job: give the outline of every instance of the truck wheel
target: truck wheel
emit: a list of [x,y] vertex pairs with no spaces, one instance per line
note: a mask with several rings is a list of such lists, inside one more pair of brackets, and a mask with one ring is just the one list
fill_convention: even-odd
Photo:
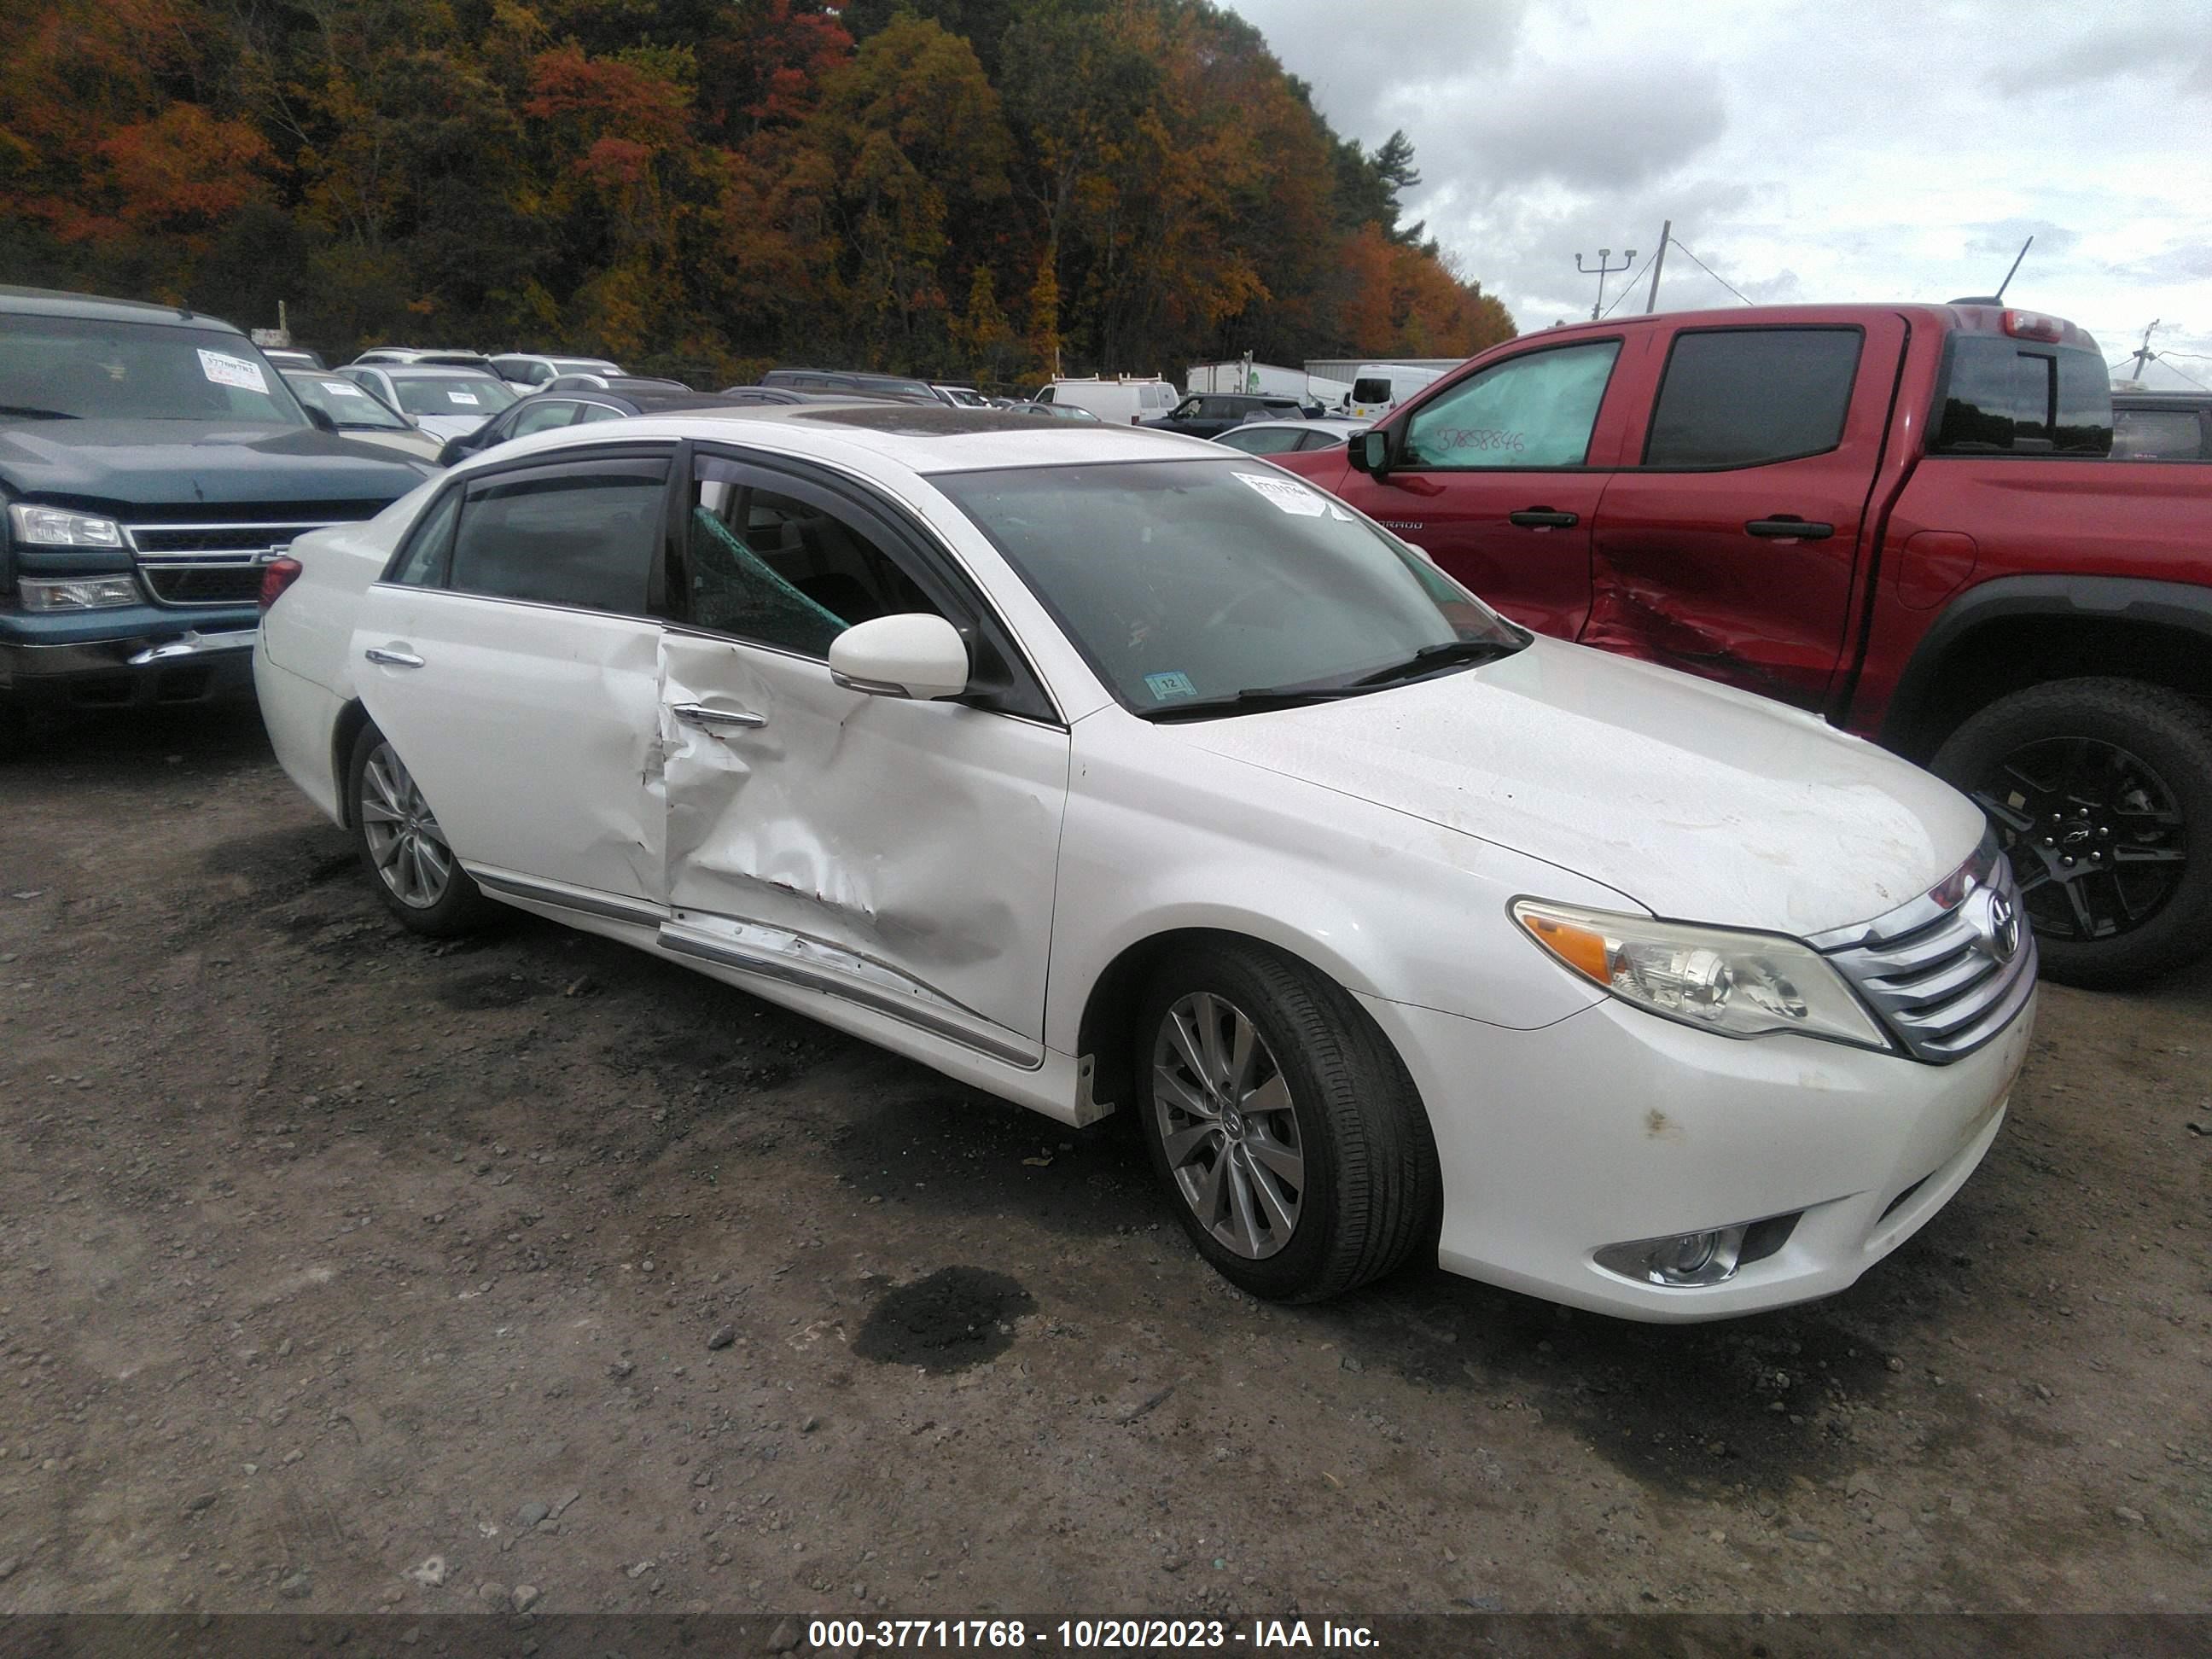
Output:
[[1267,1299],[1306,1302],[1333,1297],[1392,1271],[1433,1236],[1440,1182],[1426,1115],[1401,1060],[1364,1011],[1338,987],[1260,948],[1226,944],[1192,951],[1153,977],[1133,1031],[1142,1134],[1182,1224],[1202,1257],[1240,1289]]
[[348,809],[361,856],[388,909],[410,930],[430,937],[454,937],[477,930],[489,919],[494,907],[459,864],[428,803],[392,745],[374,725],[364,725],[356,737],[348,770]]
[[2111,678],[2058,681],[2002,697],[1971,718],[1946,740],[1930,763],[1934,771],[1970,795],[1988,816],[2009,857],[2038,938],[2044,972],[2054,981],[2097,989],[2136,985],[2199,957],[2212,929],[2212,714],[2183,695],[2141,683]]

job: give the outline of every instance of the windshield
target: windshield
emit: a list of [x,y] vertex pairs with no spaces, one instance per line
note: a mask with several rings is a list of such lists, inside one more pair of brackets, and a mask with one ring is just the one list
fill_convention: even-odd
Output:
[[1273,469],[1228,459],[1046,467],[936,476],[932,482],[973,520],[1054,615],[1078,648],[1127,707],[1146,717],[1173,716],[1176,704],[1264,691],[1348,689],[1354,681],[1415,664],[1418,653],[1463,641],[1516,650],[1526,637],[1419,556],[1324,495]]
[[416,416],[486,417],[513,404],[517,397],[507,384],[492,377],[454,374],[408,375],[403,371],[389,371],[403,410]]
[[254,346],[236,333],[174,325],[16,313],[0,315],[0,418],[171,420],[203,422],[240,422],[297,427],[307,422],[294,398]]
[[303,402],[323,410],[342,428],[404,430],[412,429],[380,398],[352,381],[330,375],[285,373],[284,380]]

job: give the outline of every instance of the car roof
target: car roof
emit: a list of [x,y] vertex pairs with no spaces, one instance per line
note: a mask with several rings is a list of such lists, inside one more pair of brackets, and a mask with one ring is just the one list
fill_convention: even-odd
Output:
[[1374,423],[1370,422],[1328,417],[1317,417],[1310,419],[1261,420],[1243,422],[1230,430],[1236,432],[1260,429],[1285,429],[1304,431],[1320,431],[1346,435],[1368,429]]
[[[1848,325],[1881,317],[1899,318],[1929,329],[1984,335],[2003,335],[2003,317],[2008,310],[2052,316],[2033,307],[1956,301],[1946,304],[1860,302],[1761,306],[1753,308],[1717,309],[1625,315],[1595,322],[1583,321],[1531,331],[1504,343],[1526,347],[1585,337],[1608,337],[1645,327],[1706,328]],[[2060,346],[2094,350],[2097,343],[2087,331],[2066,319],[2051,317],[2060,326]],[[1488,357],[1501,348],[1490,347],[1476,356]]]
[[2112,398],[2115,407],[2136,406],[2148,409],[2165,407],[2193,407],[2212,404],[2212,389],[2196,391],[2179,389],[2145,389],[2114,392]]
[[182,307],[26,286],[0,285],[0,312],[189,326],[243,334],[243,331],[225,320]]
[[[624,440],[717,438],[855,466],[869,457],[922,476],[1008,468],[1142,461],[1231,459],[1220,446],[1193,436],[1111,422],[1045,419],[1009,411],[856,401],[848,404],[720,406],[643,414],[624,423]],[[592,427],[556,428],[513,441],[485,453],[502,457],[607,441],[611,422]]]
[[351,364],[344,367],[376,369],[397,378],[468,378],[479,380],[498,378],[488,368],[471,366],[403,362],[391,363]]

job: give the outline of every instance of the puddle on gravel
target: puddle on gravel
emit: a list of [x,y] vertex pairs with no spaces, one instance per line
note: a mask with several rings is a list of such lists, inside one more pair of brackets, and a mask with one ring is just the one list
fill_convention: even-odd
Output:
[[859,1356],[878,1363],[919,1366],[933,1373],[958,1370],[994,1358],[1012,1345],[1012,1322],[1035,1310],[1035,1300],[1019,1282],[1004,1274],[975,1267],[951,1267],[885,1292],[869,1314],[853,1346]]

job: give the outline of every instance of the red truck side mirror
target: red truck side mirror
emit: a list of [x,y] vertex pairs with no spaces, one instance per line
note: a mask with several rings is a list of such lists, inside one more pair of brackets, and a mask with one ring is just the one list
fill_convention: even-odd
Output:
[[1389,434],[1376,428],[1355,434],[1348,446],[1349,465],[1357,471],[1379,477],[1388,470],[1389,443]]

